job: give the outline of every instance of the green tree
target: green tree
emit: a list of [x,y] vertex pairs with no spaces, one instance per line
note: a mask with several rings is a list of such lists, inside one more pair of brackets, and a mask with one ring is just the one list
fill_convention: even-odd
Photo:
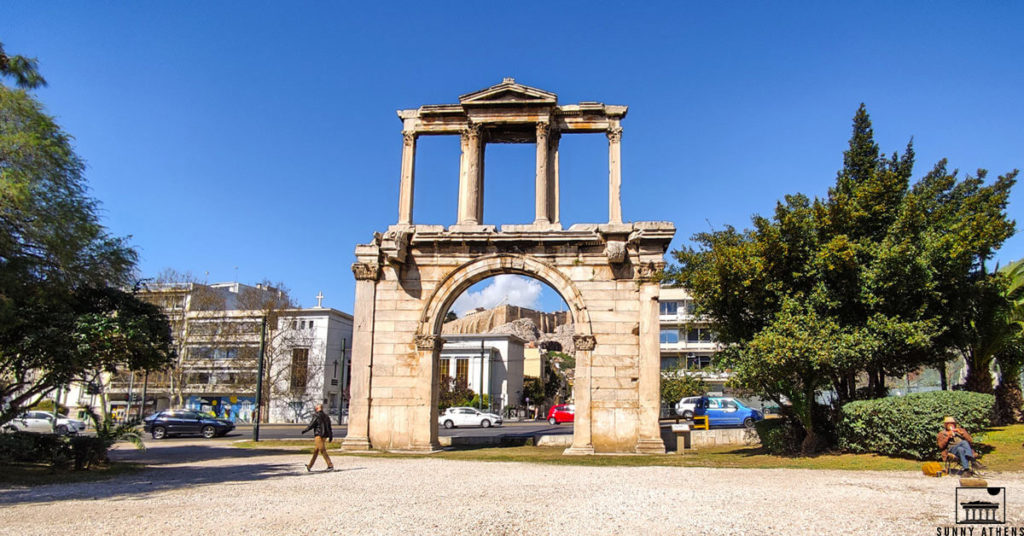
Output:
[[[136,254],[122,238],[112,237],[99,222],[97,202],[86,195],[83,161],[72,150],[71,139],[28,93],[0,85],[0,405],[0,423],[4,423],[25,407],[31,407],[56,388],[98,371],[114,372],[118,367],[157,368],[164,365],[170,355],[167,321],[159,311],[137,300],[133,295],[116,289],[131,287]],[[10,57],[4,75],[14,72],[34,80],[22,61],[12,63]]]
[[752,228],[741,232],[732,227],[693,236],[697,246],[672,252],[678,264],[667,272],[668,281],[688,287],[727,349],[719,355],[719,366],[733,369],[736,384],[773,401],[808,430],[803,451],[813,450],[822,424],[815,421],[814,401],[819,390],[835,389],[838,405],[866,394],[858,389],[858,378],[867,378],[867,396],[885,396],[885,376],[899,376],[921,366],[943,364],[971,331],[963,315],[977,289],[987,280],[983,264],[1014,230],[1014,223],[1004,214],[1016,170],[986,186],[984,170],[960,180],[941,163],[911,187],[914,152],[910,143],[902,155],[883,156],[874,139],[870,118],[862,104],[853,119],[853,133],[840,171],[826,198],[812,200],[802,194],[786,195],[770,218],[754,215]]
[[660,388],[662,403],[674,403],[685,397],[698,396],[704,395],[707,391],[707,386],[701,377],[695,374],[688,373],[682,365],[675,366],[661,371]]
[[24,89],[33,89],[46,85],[46,80],[38,73],[38,62],[36,58],[28,58],[18,55],[9,56],[5,53],[3,43],[0,43],[0,77],[9,77],[13,78],[17,86]]

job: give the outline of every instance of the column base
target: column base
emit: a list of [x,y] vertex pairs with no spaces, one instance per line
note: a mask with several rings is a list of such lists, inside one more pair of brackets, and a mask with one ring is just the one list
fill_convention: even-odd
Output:
[[431,454],[444,451],[444,450],[439,443],[429,443],[422,445],[412,445],[404,449],[398,449],[389,451],[389,452],[403,454]]
[[586,445],[582,446],[572,446],[568,448],[563,451],[563,455],[594,455],[595,453],[593,445]]
[[347,437],[342,441],[342,450],[352,452],[358,452],[371,451],[372,448],[368,439],[369,438]]
[[660,439],[640,439],[638,442],[635,450],[637,454],[665,454],[666,452],[665,446],[663,440],[659,438]]

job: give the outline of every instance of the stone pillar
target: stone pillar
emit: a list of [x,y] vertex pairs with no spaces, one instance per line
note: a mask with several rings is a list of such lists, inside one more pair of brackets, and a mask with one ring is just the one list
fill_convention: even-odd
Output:
[[548,163],[549,156],[548,137],[549,124],[545,122],[538,122],[536,126],[536,158],[535,211],[536,215],[534,225],[549,225],[551,221],[549,198],[550,187],[549,186]]
[[482,200],[481,169],[481,127],[477,125],[470,125],[462,132],[461,141],[462,152],[460,164],[460,180],[457,224],[462,225],[481,225],[482,209],[481,204]]
[[665,447],[660,432],[660,354],[659,335],[660,331],[659,314],[659,286],[653,277],[654,273],[653,264],[641,265],[641,275],[639,297],[639,376],[638,385],[639,407],[639,434],[636,452],[644,454],[665,454]]
[[556,131],[552,131],[549,136],[548,169],[548,188],[549,214],[552,223],[560,223],[560,214],[559,203],[560,199],[559,182],[559,145],[561,133]]
[[621,144],[622,128],[617,125],[608,128],[607,135],[609,142],[609,223],[622,223],[621,202]]
[[399,225],[411,225],[412,223],[414,188],[414,165],[417,134],[413,131],[402,131],[403,137],[403,147],[401,169],[401,178],[399,200],[399,216],[398,221]]
[[352,267],[356,281],[350,390],[349,419],[346,436],[342,444],[344,450],[358,451],[369,450],[371,446],[369,440],[369,423],[373,343],[376,283],[379,276],[379,265],[367,263],[354,263]]
[[483,218],[484,196],[484,173],[485,151],[486,143],[481,134],[477,152],[478,157],[477,162],[477,222],[482,226],[484,222]]
[[567,455],[585,455],[594,454],[594,449],[592,441],[592,421],[591,398],[592,358],[595,345],[595,337],[591,335],[574,335],[573,340],[576,352],[576,363],[574,387],[575,407],[576,411],[572,445],[563,452]]
[[419,363],[417,368],[415,394],[418,404],[414,409],[413,426],[410,450],[422,452],[435,452],[441,450],[437,430],[439,394],[439,369],[437,365],[444,340],[440,337],[431,335],[417,335],[416,340],[416,346]]

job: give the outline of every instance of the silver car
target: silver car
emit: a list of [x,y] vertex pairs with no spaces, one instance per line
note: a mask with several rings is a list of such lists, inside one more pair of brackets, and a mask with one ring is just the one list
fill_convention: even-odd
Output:
[[86,422],[68,418],[58,414],[55,427],[52,413],[43,411],[27,411],[4,425],[4,430],[12,432],[19,431],[42,433],[51,433],[55,432],[60,435],[75,435],[86,430]]

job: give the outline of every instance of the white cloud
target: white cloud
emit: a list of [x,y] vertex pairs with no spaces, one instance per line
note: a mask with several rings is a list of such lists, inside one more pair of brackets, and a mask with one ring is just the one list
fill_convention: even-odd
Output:
[[539,281],[523,276],[505,274],[494,276],[482,289],[474,291],[472,287],[457,298],[451,309],[461,318],[466,312],[479,307],[489,309],[504,303],[529,308],[538,308],[544,287]]

